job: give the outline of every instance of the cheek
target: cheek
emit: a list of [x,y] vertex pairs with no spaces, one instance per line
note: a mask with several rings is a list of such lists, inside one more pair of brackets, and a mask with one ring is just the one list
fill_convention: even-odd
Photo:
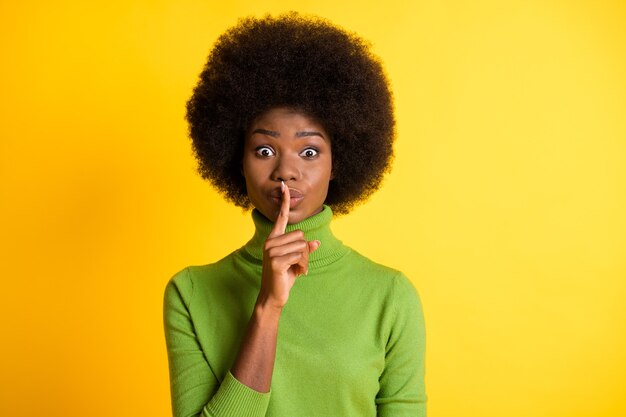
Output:
[[258,161],[256,161],[252,158],[247,156],[242,159],[242,171],[245,177],[248,178],[255,178],[255,173],[259,171]]
[[243,162],[241,171],[245,181],[248,194],[253,194],[256,188],[255,178],[258,178],[258,176],[255,172],[255,166],[250,164],[245,160]]
[[329,166],[320,167],[316,174],[315,180],[317,183],[320,194],[324,194],[328,192],[329,183],[332,178],[332,174]]

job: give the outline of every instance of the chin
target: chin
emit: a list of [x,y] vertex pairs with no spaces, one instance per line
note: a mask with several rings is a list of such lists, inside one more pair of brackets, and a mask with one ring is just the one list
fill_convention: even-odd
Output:
[[318,213],[314,212],[315,211],[303,212],[301,211],[296,209],[297,210],[290,211],[289,220],[289,224],[299,223],[300,222]]

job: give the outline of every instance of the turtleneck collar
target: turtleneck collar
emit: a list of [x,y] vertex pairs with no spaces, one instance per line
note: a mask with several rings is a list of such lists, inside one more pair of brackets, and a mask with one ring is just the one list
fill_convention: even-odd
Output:
[[[304,232],[305,238],[309,241],[318,239],[321,243],[320,247],[309,256],[309,268],[315,268],[327,265],[337,260],[346,254],[350,249],[334,236],[330,228],[330,223],[332,219],[333,215],[331,208],[324,204],[322,211],[301,221],[301,222],[287,225],[285,233],[300,229]],[[256,209],[252,209],[252,217],[255,227],[255,233],[251,240],[242,249],[257,260],[262,262],[263,256],[263,246],[274,224]]]

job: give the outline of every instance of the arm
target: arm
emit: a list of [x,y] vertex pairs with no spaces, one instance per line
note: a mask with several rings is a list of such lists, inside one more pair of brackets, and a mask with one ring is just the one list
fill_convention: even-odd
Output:
[[289,219],[290,203],[290,192],[288,187],[281,183],[282,193],[282,202],[275,224],[264,245],[263,265],[260,290],[247,331],[232,369],[232,374],[245,385],[259,392],[269,392],[275,359],[279,319],[297,277],[308,272],[308,255],[319,247],[320,241],[307,242],[302,231],[297,230],[284,234]]
[[166,286],[164,298],[164,323],[169,369],[172,412],[174,417],[209,416],[228,416],[259,417],[264,416],[269,402],[269,393],[260,393],[240,383],[229,371],[221,382],[207,361],[198,340],[188,307],[193,291],[192,280],[188,269],[184,269],[174,276]]
[[182,271],[170,281],[166,289],[164,303],[164,321],[169,362],[173,417],[204,416],[224,417],[228,416],[247,417],[263,417],[267,409],[276,350],[277,336],[279,318],[297,276],[308,271],[308,254],[319,247],[320,241],[307,242],[300,230],[284,235],[289,213],[289,190],[284,186],[283,203],[274,228],[266,241],[260,292],[234,365],[221,383],[208,364],[196,337],[194,326],[188,310],[188,304],[193,288],[188,270]]
[[272,374],[275,360],[279,319],[282,309],[275,308],[267,303],[258,300],[256,304],[239,352],[231,371],[235,378],[247,386],[257,391],[264,392],[270,392]]
[[377,405],[377,413],[378,417],[426,416],[426,406],[427,398],[424,381],[425,373],[425,335],[423,311],[419,295],[405,276],[401,275],[396,278],[393,298],[393,306],[395,313],[386,349],[385,362],[385,368],[380,378],[380,389],[375,401]]

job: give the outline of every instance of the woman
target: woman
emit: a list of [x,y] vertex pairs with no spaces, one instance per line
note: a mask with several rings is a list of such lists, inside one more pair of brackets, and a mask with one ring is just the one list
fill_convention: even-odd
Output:
[[220,37],[212,51],[186,109],[200,174],[237,206],[251,210],[256,232],[247,244],[214,264],[187,267],[173,276],[165,289],[164,318],[174,416],[422,416],[426,414],[424,379],[424,324],[419,296],[402,272],[375,263],[342,243],[329,229],[333,213],[344,214],[376,190],[390,165],[394,132],[392,97],[381,64],[363,40],[323,20],[290,13],[282,16],[244,19]]

